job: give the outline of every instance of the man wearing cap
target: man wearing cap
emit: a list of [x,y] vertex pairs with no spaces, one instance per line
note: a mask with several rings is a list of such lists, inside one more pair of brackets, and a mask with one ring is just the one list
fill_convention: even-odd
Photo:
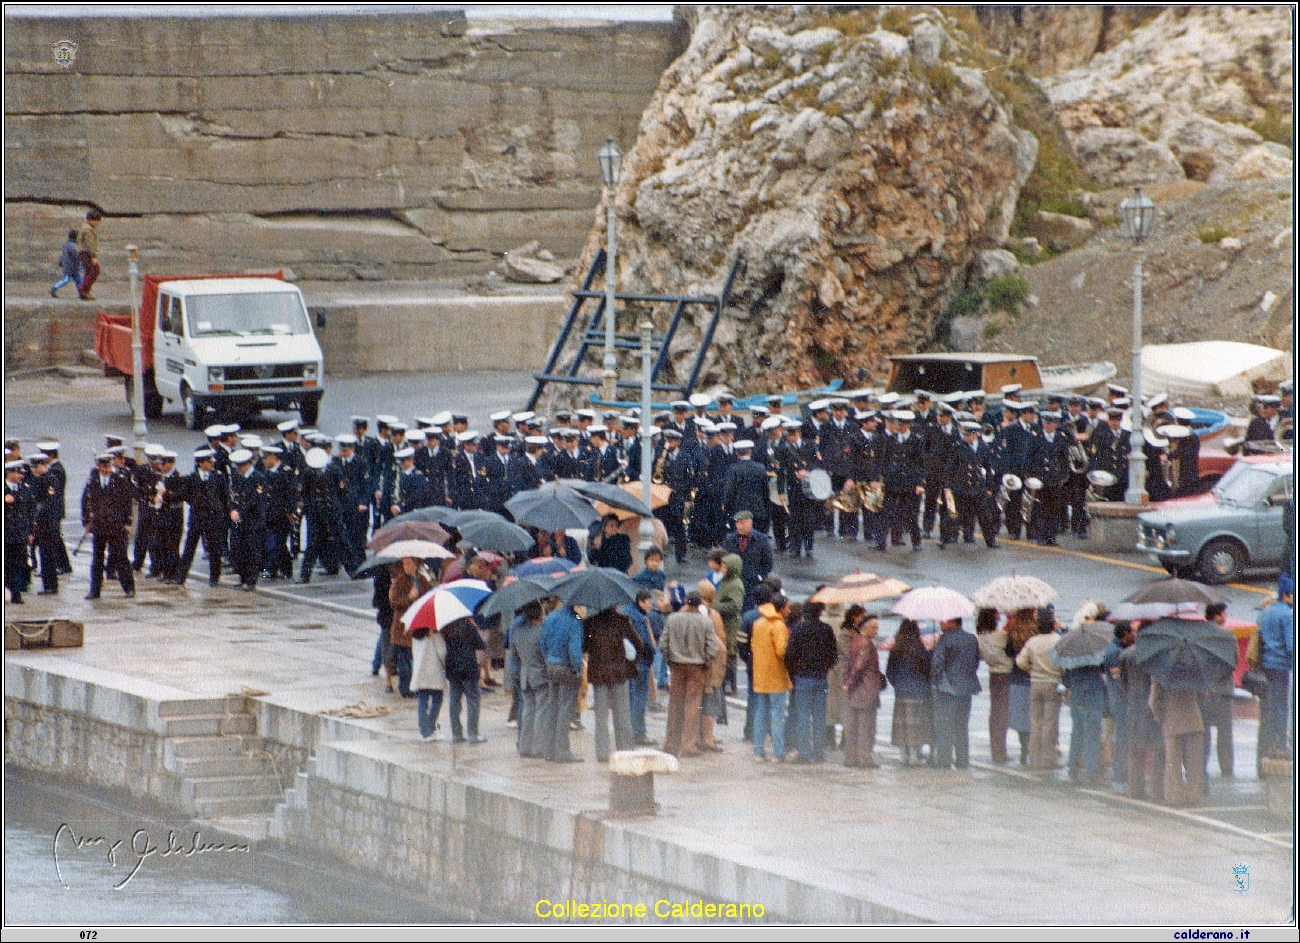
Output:
[[22,593],[27,591],[30,584],[30,568],[29,548],[34,543],[38,498],[36,486],[25,480],[29,465],[22,458],[5,462],[4,525],[4,570],[5,586],[10,592],[10,603],[23,604]]
[[[1003,401],[1003,426],[1000,432],[1002,441],[1001,472],[1016,475],[1023,482],[1026,477],[1036,477],[1030,468],[1031,458],[1036,450],[1039,433],[1036,405],[1008,399]],[[1027,531],[1023,508],[1024,494],[1022,490],[1010,491],[1010,497],[1004,509],[1006,530],[1011,538],[1019,540],[1023,528]]]
[[1170,413],[1173,423],[1157,428],[1157,432],[1170,440],[1170,462],[1172,470],[1176,462],[1177,480],[1173,482],[1174,497],[1192,496],[1199,492],[1199,461],[1200,441],[1192,426],[1195,415],[1191,410],[1184,407],[1175,407]]
[[[337,467],[322,448],[312,448],[306,454],[307,467],[302,479],[301,500],[307,527],[307,545],[301,562],[298,581],[303,584],[309,583],[316,563],[320,562],[327,573],[337,573],[341,548],[343,526],[340,501],[343,495],[342,478]],[[389,509],[386,502],[383,509]]]
[[733,519],[735,530],[726,537],[721,546],[725,552],[739,555],[743,563],[741,579],[745,589],[745,609],[752,605],[754,591],[770,573],[773,567],[773,557],[770,543],[766,535],[759,531],[751,511],[741,510],[735,513]]
[[93,542],[90,590],[86,599],[98,599],[102,588],[106,558],[128,598],[134,597],[134,577],[127,551],[127,543],[131,525],[131,508],[134,496],[132,485],[125,475],[114,474],[112,470],[112,456],[102,452],[96,459],[96,471],[91,475],[82,498],[82,524],[92,534]]
[[66,546],[62,539],[61,525],[66,515],[66,502],[67,472],[59,456],[60,442],[51,440],[37,443],[38,450],[49,457],[50,461],[47,473],[57,490],[57,511],[60,528],[60,537],[55,549],[57,570],[60,575],[70,574],[72,570]]
[[[860,436],[858,428],[848,420],[849,400],[842,398],[831,399],[831,421],[823,426],[819,443],[819,449],[825,470],[830,474],[834,493],[840,493],[848,482],[853,480],[854,470],[854,447]],[[840,521],[840,536],[856,541],[857,537],[856,517],[842,515]]]
[[537,489],[546,480],[542,466],[542,460],[545,455],[547,442],[544,436],[527,436],[524,440],[524,454],[512,460],[509,469],[510,490],[512,495],[527,490]]
[[188,503],[190,507],[184,547],[176,569],[166,583],[184,586],[201,538],[207,550],[209,559],[209,585],[216,586],[220,579],[222,549],[225,545],[229,522],[229,485],[224,477],[216,473],[214,450],[203,447],[194,453],[195,471],[183,480],[175,490],[169,488],[165,500],[173,504]]
[[459,510],[480,509],[488,473],[482,457],[478,452],[477,434],[466,430],[457,435],[459,450],[453,458],[448,483],[448,493],[453,507]]
[[736,443],[735,454],[737,460],[728,468],[722,489],[722,501],[725,512],[734,519],[739,512],[749,512],[751,528],[761,535],[766,534],[770,522],[768,516],[768,480],[766,470],[752,459],[753,443],[747,439]]
[[156,512],[153,506],[153,499],[159,477],[158,460],[163,450],[162,445],[150,444],[144,447],[146,462],[137,464],[131,471],[130,478],[135,491],[137,512],[132,564],[134,572],[139,573],[143,571],[146,555],[151,556],[150,571],[157,571],[157,561],[153,546]]
[[1275,395],[1257,395],[1254,400],[1253,407],[1255,414],[1248,424],[1243,451],[1247,454],[1256,454],[1268,450],[1253,447],[1251,443],[1260,442],[1270,446],[1274,443],[1279,422],[1279,414],[1281,399]]
[[919,519],[921,497],[924,491],[924,455],[922,438],[913,432],[914,413],[910,410],[895,410],[894,417],[898,431],[889,446],[883,478],[885,496],[884,511],[897,546],[904,534],[910,536],[913,552],[921,550],[922,537]]
[[33,534],[32,546],[39,552],[40,571],[43,585],[39,595],[56,595],[58,590],[59,562],[58,547],[62,546],[61,515],[62,495],[59,482],[49,474],[50,457],[42,452],[38,452],[30,458],[31,477],[24,483],[30,487],[34,503]]
[[768,415],[760,425],[758,432],[763,438],[762,464],[768,479],[768,502],[767,507],[776,553],[787,553],[789,528],[788,497],[782,489],[781,474],[781,455],[784,438],[783,422],[780,417]]
[[390,482],[385,494],[385,506],[390,519],[399,515],[428,506],[427,502],[429,497],[427,479],[415,466],[413,448],[408,446],[395,452],[395,459],[398,464],[398,472]]
[[235,571],[240,576],[240,589],[247,592],[253,591],[263,567],[266,542],[266,506],[265,477],[258,467],[253,453],[246,449],[238,449],[230,455],[233,469],[229,514],[232,525],[232,559]]
[[814,441],[805,441],[803,425],[794,420],[786,428],[786,437],[778,454],[778,492],[786,496],[789,506],[789,556],[795,560],[805,553],[811,562],[813,558],[814,533],[821,505],[805,494],[802,483],[810,470],[821,465]]
[[1124,417],[1124,407],[1111,405],[1106,410],[1106,422],[1098,425],[1094,430],[1090,440],[1092,455],[1088,471],[1103,471],[1115,476],[1117,483],[1099,492],[1101,499],[1107,501],[1122,501],[1127,487],[1128,469],[1129,432],[1122,428]]
[[335,463],[339,474],[341,492],[339,502],[342,524],[341,543],[342,565],[349,571],[356,569],[365,560],[365,546],[370,516],[371,486],[368,463],[357,454],[359,444],[354,435],[344,434],[337,438],[340,454]]
[[269,446],[264,451],[262,462],[266,503],[266,547],[263,577],[270,580],[293,578],[293,560],[289,552],[289,534],[297,525],[300,511],[298,497],[297,481],[293,473],[283,461],[283,451],[277,446]]
[[1069,474],[1069,449],[1072,439],[1060,430],[1061,413],[1046,409],[1041,415],[1042,433],[1030,441],[1034,444],[1026,462],[1026,479],[1033,476],[1042,482],[1033,509],[1026,536],[1044,546],[1057,546],[1056,536],[1063,529],[1065,513],[1065,490]]
[[655,510],[655,515],[664,525],[667,538],[673,542],[677,563],[685,563],[687,555],[686,506],[691,499],[692,485],[692,463],[689,457],[683,454],[682,446],[683,436],[676,428],[670,428],[664,431],[663,449],[656,463],[657,473],[654,479],[670,488],[669,500],[665,505]]
[[956,521],[950,519],[946,505],[944,492],[949,486],[946,475],[953,448],[961,442],[953,417],[953,412],[947,404],[942,403],[936,408],[932,422],[921,434],[924,459],[925,491],[922,515],[922,533],[928,539],[933,535],[936,519],[939,526],[941,545],[944,541],[943,534],[947,527],[949,542],[954,539]]
[[510,486],[510,465],[515,459],[511,452],[514,441],[513,436],[506,434],[498,434],[484,439],[491,439],[493,451],[484,457],[484,466],[486,471],[483,502],[486,509],[502,515],[506,514],[505,502],[513,496]]
[[984,536],[984,544],[990,548],[997,546],[997,520],[993,498],[997,485],[997,474],[993,465],[993,450],[980,439],[980,424],[970,420],[961,425],[961,440],[949,453],[948,468],[943,478],[953,490],[953,501],[957,506],[957,514],[947,535],[940,529],[940,547],[957,539],[957,532],[961,531],[962,540],[970,544],[975,543],[975,521],[979,520],[980,535]]

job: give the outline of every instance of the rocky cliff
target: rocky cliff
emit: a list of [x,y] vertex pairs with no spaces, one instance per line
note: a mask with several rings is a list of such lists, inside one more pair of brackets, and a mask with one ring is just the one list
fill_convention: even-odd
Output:
[[[609,133],[628,141],[661,74],[682,48],[671,23],[557,25],[543,21],[473,24],[457,11],[391,12],[329,15],[5,17],[5,249],[7,278],[44,278],[53,271],[64,232],[92,204],[105,210],[106,277],[124,277],[124,243],[139,243],[146,271],[206,271],[289,266],[301,277],[312,279],[396,279],[486,273],[510,250],[536,238],[544,249],[571,259],[580,249],[600,193],[595,151]],[[53,60],[50,43],[63,39],[77,43],[76,61],[65,67]]]
[[[706,363],[702,384],[743,391],[804,386],[834,377],[880,376],[889,354],[914,350],[932,343],[948,299],[963,287],[979,250],[997,248],[1007,237],[1021,185],[1034,166],[1038,146],[1034,136],[1016,127],[999,97],[986,85],[976,38],[937,8],[703,8],[694,9],[691,45],[665,74],[646,112],[616,195],[620,291],[696,294],[719,291],[735,258],[741,269]],[[587,261],[606,240],[600,222],[586,244]],[[699,315],[682,333],[697,342],[706,324]],[[691,352],[681,351],[672,360],[679,381]],[[635,309],[619,316],[626,330],[646,312]]]

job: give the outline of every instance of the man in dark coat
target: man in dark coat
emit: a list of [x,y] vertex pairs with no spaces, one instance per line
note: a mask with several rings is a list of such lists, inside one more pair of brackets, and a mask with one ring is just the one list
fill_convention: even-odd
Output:
[[12,604],[23,604],[22,593],[26,591],[30,583],[30,570],[29,547],[34,540],[35,522],[38,501],[35,487],[26,478],[28,464],[19,458],[5,463],[6,486],[4,497],[5,584],[10,591]]
[[663,522],[668,539],[673,541],[677,563],[685,563],[687,551],[687,537],[685,524],[686,504],[691,500],[692,486],[692,463],[682,449],[683,435],[675,429],[670,428],[664,432],[664,448],[657,462],[659,477],[670,489],[670,496],[667,504],[656,510],[655,515]]
[[39,595],[53,595],[58,593],[58,578],[60,574],[60,550],[63,550],[62,522],[64,502],[64,480],[51,473],[49,456],[39,453],[31,458],[32,477],[30,481],[36,502],[33,541],[39,555],[42,588]]
[[506,514],[505,503],[513,495],[510,485],[510,466],[514,460],[518,460],[510,454],[513,443],[513,437],[505,435],[495,435],[487,438],[492,442],[492,451],[484,458],[484,465],[486,469],[483,508],[504,515]]
[[1073,435],[1060,430],[1061,414],[1046,410],[1042,415],[1042,433],[1033,440],[1033,446],[1026,461],[1026,479],[1031,477],[1039,479],[1043,483],[1032,511],[1027,536],[1046,546],[1056,546],[1056,536],[1063,529],[1066,507],[1066,490],[1069,474],[1069,451]]
[[82,502],[82,523],[93,536],[93,552],[90,589],[86,599],[98,599],[102,588],[106,556],[108,566],[113,569],[127,597],[134,597],[134,577],[127,551],[127,545],[131,524],[131,511],[135,494],[133,486],[126,475],[112,473],[112,455],[102,453],[96,457],[96,470],[87,483]]
[[340,435],[337,440],[340,452],[336,464],[340,478],[340,514],[342,521],[342,532],[340,536],[340,548],[343,566],[350,571],[356,569],[364,560],[369,518],[371,485],[369,464],[357,454],[358,444],[352,435]]
[[743,510],[736,513],[734,517],[735,530],[728,535],[721,545],[724,552],[737,554],[742,560],[741,578],[745,591],[745,609],[752,605],[754,591],[770,573],[773,567],[773,557],[770,543],[766,535],[758,530],[751,512]]
[[722,491],[723,506],[726,513],[734,517],[740,511],[750,511],[757,533],[766,534],[770,521],[768,514],[768,477],[765,468],[752,459],[753,442],[749,440],[743,440],[735,444],[736,461],[728,468]]
[[230,489],[230,517],[232,524],[232,559],[234,567],[240,578],[240,589],[253,592],[264,563],[266,540],[266,497],[265,476],[259,469],[252,453],[246,449],[240,449],[231,454],[232,474]]
[[175,492],[168,491],[167,500],[172,503],[185,502],[190,506],[185,543],[176,571],[167,582],[174,585],[184,585],[201,538],[208,549],[209,561],[209,585],[216,586],[221,576],[221,551],[225,545],[229,522],[229,488],[226,478],[215,471],[215,455],[212,449],[205,448],[195,452],[196,469]]
[[279,447],[269,446],[263,452],[263,473],[265,477],[267,537],[264,576],[269,579],[293,578],[293,562],[289,550],[289,536],[299,520],[298,478],[282,459],[283,454]]
[[935,748],[930,761],[931,766],[946,769],[955,763],[957,770],[969,767],[969,722],[972,696],[982,690],[976,674],[980,660],[978,642],[973,634],[962,631],[960,618],[941,622],[941,634],[932,653],[930,673],[934,714]]
[[460,510],[479,509],[484,495],[487,477],[483,456],[478,453],[477,434],[467,431],[458,435],[459,451],[453,456],[447,487],[452,507]]
[[921,496],[924,490],[924,464],[922,439],[912,431],[914,415],[910,410],[899,410],[894,415],[899,430],[888,451],[888,463],[884,472],[885,510],[891,532],[898,534],[906,532],[910,535],[912,551],[920,551],[922,537],[919,520]]

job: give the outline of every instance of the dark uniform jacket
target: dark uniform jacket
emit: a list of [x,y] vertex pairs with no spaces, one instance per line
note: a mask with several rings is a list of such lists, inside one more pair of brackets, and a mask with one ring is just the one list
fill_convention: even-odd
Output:
[[768,494],[768,476],[764,467],[751,459],[745,459],[736,462],[728,469],[722,492],[723,505],[730,516],[741,510],[749,511],[759,518],[767,518]]
[[123,535],[131,522],[132,505],[136,496],[135,490],[125,473],[114,473],[109,476],[107,488],[102,483],[101,477],[96,470],[87,483],[82,500],[82,521],[85,526],[97,535]]
[[214,472],[209,473],[206,482],[202,480],[201,473],[197,470],[184,478],[174,493],[169,489],[168,500],[174,503],[182,501],[190,504],[190,527],[206,531],[225,528],[229,521],[229,486],[225,477]]
[[384,507],[389,508],[394,505],[399,506],[400,514],[428,506],[429,490],[427,478],[419,471],[413,468],[411,470],[399,472],[392,480],[384,496]]
[[977,441],[974,449],[964,441],[960,441],[950,450],[947,469],[945,473],[945,481],[954,493],[968,497],[982,494],[987,491],[994,490],[1000,485],[992,463],[993,458],[991,448],[981,441]]
[[904,442],[895,437],[891,439],[889,445],[883,482],[887,489],[898,491],[912,490],[916,487],[924,484],[923,469],[924,441],[913,431]]
[[6,498],[12,494],[14,501],[4,503],[4,536],[6,545],[26,544],[35,531],[38,502],[37,487],[28,480],[21,480],[14,487],[5,482],[4,491]]
[[457,452],[452,461],[448,483],[448,493],[453,507],[463,510],[480,508],[486,481],[486,468],[483,457],[477,453],[472,460],[465,452]]
[[237,533],[255,533],[266,530],[266,476],[260,469],[254,468],[249,474],[245,475],[235,471],[232,475],[230,487],[230,511],[239,513],[239,521],[235,525]]

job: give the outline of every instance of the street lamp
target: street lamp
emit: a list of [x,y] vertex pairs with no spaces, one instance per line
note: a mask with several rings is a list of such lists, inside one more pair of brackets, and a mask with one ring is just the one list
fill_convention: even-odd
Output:
[[134,446],[137,462],[143,462],[144,439],[147,434],[144,407],[141,319],[137,290],[139,273],[138,266],[138,248],[134,245],[128,245],[129,269],[129,296],[132,307],[132,398]]
[[617,384],[617,365],[615,355],[615,279],[616,263],[615,190],[619,182],[623,155],[612,137],[608,137],[604,146],[598,152],[597,157],[607,194],[607,254],[605,276],[605,339],[602,382],[602,396],[607,402],[616,400]]
[[1133,291],[1134,295],[1130,430],[1129,480],[1124,502],[1138,507],[1147,503],[1146,470],[1144,451],[1143,399],[1141,385],[1142,363],[1142,268],[1143,256],[1142,243],[1151,234],[1155,217],[1155,204],[1135,186],[1133,195],[1126,198],[1119,204],[1123,232],[1134,241]]
[[[652,436],[652,366],[653,360],[652,339],[653,323],[648,319],[640,324],[642,365],[642,386],[640,426],[641,444],[640,454],[641,460],[640,476],[642,501],[651,508],[652,493],[651,484],[654,446]],[[649,517],[642,517],[639,526],[639,549],[642,555],[653,545],[653,520]]]

